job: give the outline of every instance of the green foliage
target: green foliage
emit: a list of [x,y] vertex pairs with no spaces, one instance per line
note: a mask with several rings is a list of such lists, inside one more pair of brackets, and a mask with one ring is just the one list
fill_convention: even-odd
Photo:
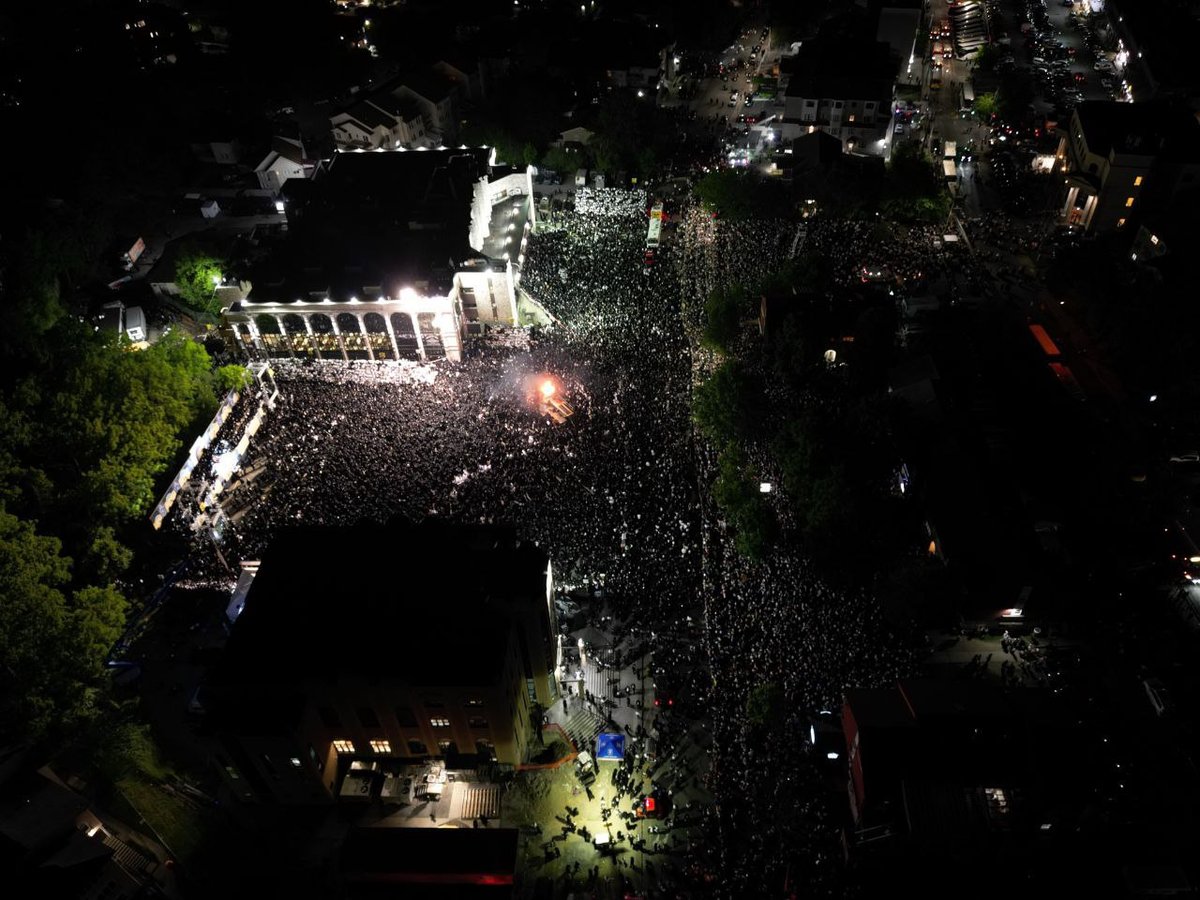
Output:
[[735,530],[735,547],[742,556],[754,560],[763,560],[777,538],[778,524],[763,494],[757,493],[748,502],[737,511],[732,520]]
[[873,393],[860,398],[844,397],[838,401],[811,408],[787,421],[770,446],[785,490],[794,503],[800,533],[813,559],[852,577],[874,571],[885,571],[895,556],[910,547],[914,535],[910,509],[893,492],[894,474],[901,461],[895,443],[904,423],[904,408],[883,394]]
[[122,718],[111,723],[101,736],[98,758],[101,771],[113,782],[120,782],[132,778],[142,778],[157,782],[165,781],[170,773],[162,761],[158,747],[147,725],[127,718]]
[[68,596],[64,592],[71,579],[71,560],[63,556],[59,539],[37,533],[32,523],[23,521],[0,507],[0,591],[4,615],[0,617],[0,734],[40,738],[52,733],[64,734],[92,714],[94,693],[102,686],[105,655],[123,629],[126,602],[114,588],[85,587]]
[[236,390],[241,390],[251,384],[253,379],[243,365],[231,364],[217,368],[214,373],[215,387],[219,393],[224,394]]
[[706,208],[725,219],[737,220],[786,216],[790,211],[790,203],[783,185],[776,181],[766,179],[755,171],[722,168],[707,174],[697,182],[695,189],[696,196]]
[[974,66],[982,72],[990,72],[994,70],[1002,56],[1002,51],[1000,46],[996,44],[984,44],[975,55],[973,59]]
[[34,213],[34,221],[26,221],[24,210],[20,221],[3,225],[4,242],[0,242],[0,264],[4,269],[0,287],[0,344],[8,353],[23,356],[40,347],[39,339],[57,323],[66,312],[61,296],[94,274],[97,264],[111,237],[107,217],[99,210],[68,208]]
[[537,148],[531,142],[527,142],[522,146],[521,159],[526,166],[536,163],[538,156]]
[[745,474],[747,463],[743,453],[736,444],[730,443],[721,452],[718,458],[718,472],[713,484],[712,491],[714,500],[721,509],[728,514],[733,512],[745,505],[753,496],[752,488]]
[[182,300],[190,307],[198,311],[215,314],[219,312],[215,297],[217,287],[223,276],[222,264],[218,258],[192,245],[180,249],[175,268],[175,282],[179,289]]
[[751,559],[762,559],[776,538],[777,523],[764,495],[759,491],[743,453],[736,444],[730,443],[722,451],[718,459],[718,472],[712,487],[712,495],[722,513],[734,530],[735,547],[741,555]]
[[754,686],[747,695],[746,708],[747,721],[754,726],[774,726],[783,720],[786,710],[786,699],[781,687],[774,683],[762,682]]
[[624,175],[645,179],[658,175],[666,163],[680,148],[677,136],[681,126],[679,109],[659,108],[651,96],[637,98],[626,92],[614,91],[603,97],[593,130],[594,135],[588,147],[596,168],[614,177]]
[[995,91],[988,93],[983,93],[977,96],[974,105],[974,111],[979,118],[986,122],[990,120],[992,116],[998,110],[996,95]]
[[86,355],[63,373],[63,379],[42,403],[40,444],[44,447],[43,466],[53,482],[72,499],[77,510],[94,521],[117,522],[145,514],[153,503],[155,477],[165,469],[180,445],[179,432],[213,410],[215,401],[208,356],[201,345],[174,331],[143,352],[122,352],[110,346],[87,342],[80,348]]
[[495,147],[499,160],[512,165],[518,165],[524,157],[525,143],[500,124],[485,120],[476,120],[464,127],[461,135],[463,142],[471,146],[486,146]]
[[588,167],[588,161],[585,154],[576,149],[556,146],[552,146],[543,154],[542,161],[545,167],[561,175],[565,178],[570,177],[579,169]]
[[737,438],[745,435],[749,427],[749,407],[750,385],[747,378],[733,362],[727,362],[715,370],[711,377],[693,392],[693,419],[700,430],[715,445],[724,445]]
[[931,161],[918,144],[906,142],[896,146],[890,165],[882,203],[883,210],[891,218],[905,222],[924,224],[936,224],[944,221],[950,210],[951,199]]
[[108,525],[102,525],[95,528],[92,534],[91,542],[83,559],[85,571],[92,581],[103,584],[111,583],[131,565],[133,553],[118,541],[114,528]]
[[726,288],[718,288],[710,294],[705,303],[705,325],[702,339],[705,345],[714,350],[727,351],[737,336],[741,321],[747,312],[747,299],[745,290],[738,286]]

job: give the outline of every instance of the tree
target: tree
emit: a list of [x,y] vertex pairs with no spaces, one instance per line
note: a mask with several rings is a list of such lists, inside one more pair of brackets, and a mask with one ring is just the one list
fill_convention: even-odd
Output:
[[705,324],[702,341],[711,349],[724,351],[728,350],[736,337],[746,309],[746,293],[739,285],[726,288],[716,288],[705,301]]
[[215,315],[219,312],[215,300],[216,289],[223,276],[221,261],[192,244],[180,249],[175,268],[175,282],[179,288],[181,298],[190,308]]
[[985,122],[989,122],[997,110],[997,104],[995,91],[978,95],[974,104],[974,110],[977,116]]
[[209,358],[201,345],[174,331],[148,349],[138,353],[122,352],[110,347],[93,347],[87,364],[74,367],[47,405],[49,416],[43,431],[48,463],[55,465],[50,478],[84,513],[102,522],[118,522],[145,514],[153,503],[155,478],[165,469],[180,445],[180,432],[214,410],[215,402]]
[[223,394],[236,390],[241,390],[249,386],[254,381],[243,365],[231,364],[217,368],[214,373],[214,381],[216,389]]
[[697,426],[709,440],[718,445],[723,445],[745,434],[748,429],[748,402],[750,386],[746,377],[734,363],[727,362],[715,370],[708,380],[696,388],[693,397],[693,418]]
[[587,157],[577,149],[560,146],[552,146],[543,154],[542,162],[545,167],[565,177],[571,177],[578,169],[587,167]]
[[925,224],[936,224],[944,220],[949,213],[951,198],[942,185],[932,162],[917,143],[906,142],[898,145],[893,154],[884,191],[882,206],[889,217],[902,221]]
[[746,707],[747,720],[750,724],[760,727],[776,725],[783,720],[786,710],[786,700],[783,690],[777,683],[761,682],[752,688],[747,696]]
[[973,61],[975,66],[979,71],[986,72],[990,72],[995,69],[1002,56],[1002,52],[1000,46],[996,44],[984,44],[975,55]]
[[762,559],[774,541],[777,530],[775,517],[764,496],[757,488],[757,479],[753,478],[744,455],[737,445],[731,443],[724,448],[718,458],[718,472],[712,487],[713,498],[734,531],[735,547],[740,554],[750,559]]
[[726,219],[735,220],[776,217],[786,215],[789,210],[789,202],[785,190],[778,182],[765,180],[755,172],[722,168],[709,173],[698,181],[695,188],[696,196],[705,207]]
[[125,599],[113,588],[85,587],[74,592],[68,600],[63,591],[71,578],[71,560],[61,555],[61,542],[56,538],[37,533],[33,525],[0,508],[0,670],[0,733],[10,737],[42,738],[55,731],[64,733],[92,712],[94,695],[101,688],[106,655],[124,628]]

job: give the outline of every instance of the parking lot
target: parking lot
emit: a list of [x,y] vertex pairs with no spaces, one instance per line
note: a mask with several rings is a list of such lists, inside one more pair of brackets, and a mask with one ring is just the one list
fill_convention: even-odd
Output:
[[1088,23],[1083,4],[1067,3],[1062,0],[1018,0],[1004,17],[1007,28],[1008,53],[1000,60],[999,70],[1015,69],[1029,74],[1035,87],[1034,110],[1038,115],[1066,119],[1077,104],[1086,100],[1128,99],[1116,66]]

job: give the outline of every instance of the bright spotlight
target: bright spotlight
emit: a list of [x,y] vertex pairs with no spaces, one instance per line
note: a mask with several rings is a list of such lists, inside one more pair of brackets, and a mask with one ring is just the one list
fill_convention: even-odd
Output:
[[554,395],[556,391],[555,385],[553,383],[550,379],[546,379],[541,384],[539,388],[541,394],[544,398],[548,399]]

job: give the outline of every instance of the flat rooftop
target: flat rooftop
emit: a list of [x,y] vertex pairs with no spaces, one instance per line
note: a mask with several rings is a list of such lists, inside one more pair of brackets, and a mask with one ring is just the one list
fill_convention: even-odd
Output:
[[355,676],[399,678],[411,684],[485,685],[494,683],[502,671],[514,613],[544,603],[549,561],[545,552],[506,529],[450,526],[442,523],[390,523],[341,528],[300,527],[281,533],[265,554],[214,679],[225,683],[291,683],[303,676]]
[[254,268],[252,301],[292,302],[318,290],[340,300],[361,294],[364,286],[379,285],[385,294],[394,294],[400,287],[426,283],[439,292],[449,292],[455,272],[465,261],[483,257],[469,245],[472,199],[476,183],[490,174],[487,147],[439,150],[340,152],[324,163],[311,181],[285,193],[288,227],[287,239]]

